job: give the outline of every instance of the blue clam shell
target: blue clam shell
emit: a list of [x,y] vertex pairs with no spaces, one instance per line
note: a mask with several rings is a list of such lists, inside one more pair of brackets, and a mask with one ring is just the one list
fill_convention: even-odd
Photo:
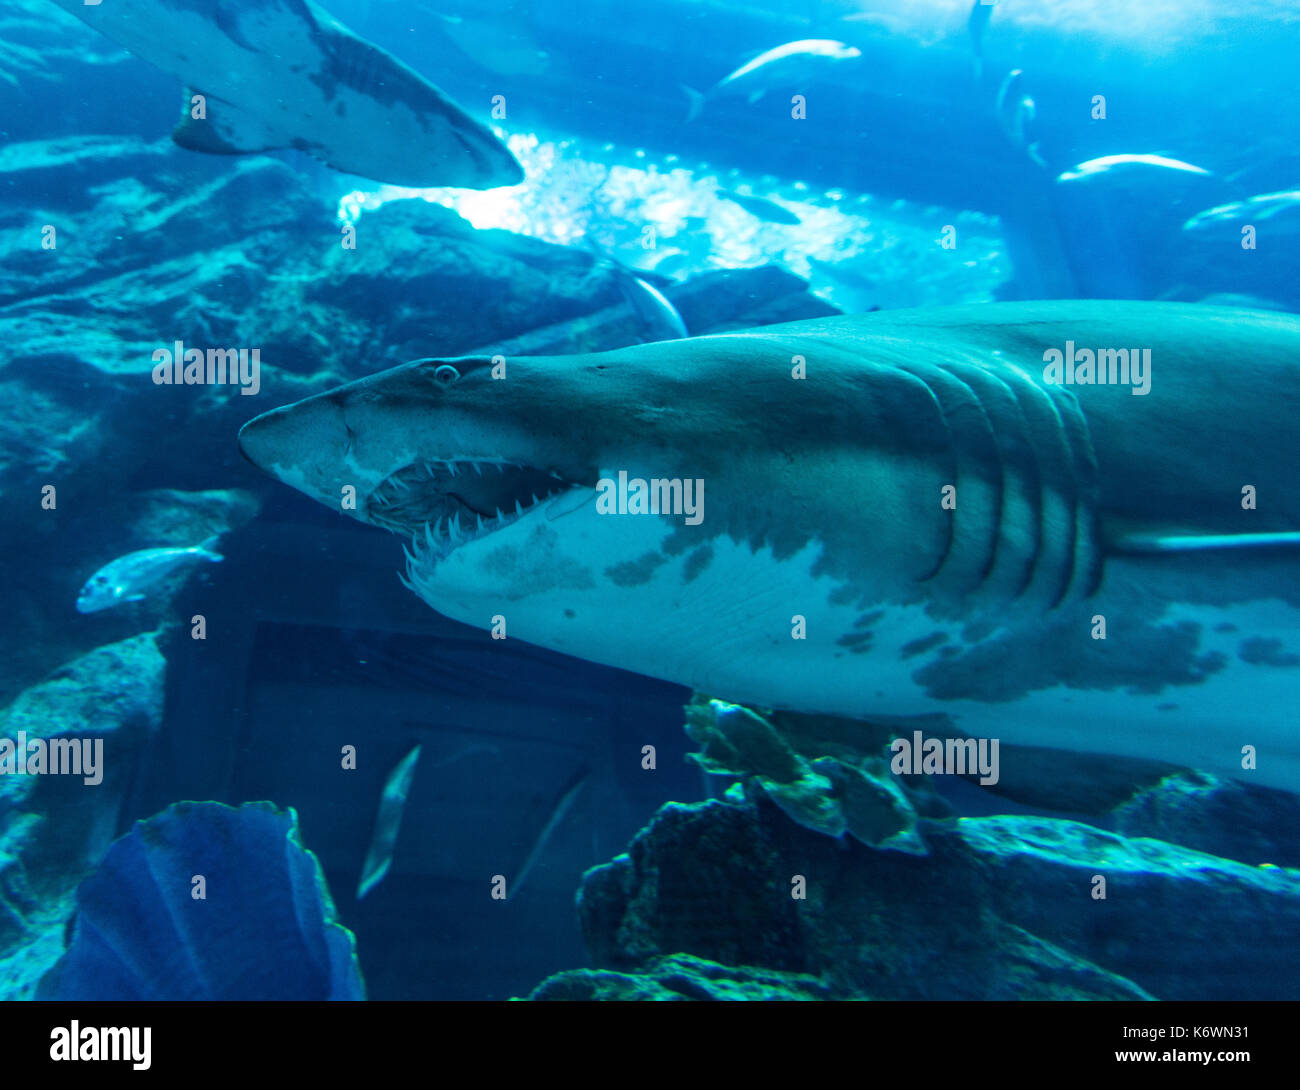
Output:
[[[366,996],[351,931],[340,925],[317,858],[300,844],[295,810],[280,811],[268,803],[249,803],[236,807],[210,802],[183,802],[139,823],[110,847],[98,869],[77,889],[78,908],[66,953],[41,981],[37,998],[72,1000],[359,1000]],[[205,878],[206,898],[191,896],[197,874]]]

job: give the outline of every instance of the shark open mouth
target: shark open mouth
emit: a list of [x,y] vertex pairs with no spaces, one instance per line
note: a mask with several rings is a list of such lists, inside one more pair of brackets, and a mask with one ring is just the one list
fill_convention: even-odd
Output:
[[418,549],[431,550],[438,559],[461,545],[504,528],[528,513],[531,508],[575,486],[551,472],[503,460],[457,458],[427,461],[409,465],[387,477],[368,497],[366,507],[367,521],[413,539]]

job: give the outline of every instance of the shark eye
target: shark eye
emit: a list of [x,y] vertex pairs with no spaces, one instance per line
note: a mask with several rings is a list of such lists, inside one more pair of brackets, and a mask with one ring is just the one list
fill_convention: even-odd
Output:
[[440,365],[435,369],[433,377],[435,382],[444,386],[449,386],[455,383],[460,377],[460,372],[453,366],[445,363]]

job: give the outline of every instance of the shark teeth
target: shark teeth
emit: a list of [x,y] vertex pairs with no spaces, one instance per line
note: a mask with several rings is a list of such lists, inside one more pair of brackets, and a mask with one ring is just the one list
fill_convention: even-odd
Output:
[[423,567],[443,559],[457,548],[490,535],[517,521],[533,508],[522,506],[516,499],[514,513],[503,512],[498,506],[491,517],[475,513],[475,526],[462,525],[460,512],[449,518],[441,518],[432,523],[426,522],[412,538],[409,547],[403,546],[407,574],[412,581],[416,581],[416,573]]
[[413,539],[405,555],[408,576],[427,564],[447,556],[452,550],[510,525],[536,507],[575,486],[555,472],[506,459],[455,456],[414,460],[385,478],[366,498],[365,520]]

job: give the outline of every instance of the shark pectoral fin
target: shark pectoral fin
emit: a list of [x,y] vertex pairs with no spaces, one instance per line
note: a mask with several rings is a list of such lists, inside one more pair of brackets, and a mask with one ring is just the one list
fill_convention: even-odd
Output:
[[1169,555],[1205,551],[1228,550],[1251,550],[1300,549],[1300,532],[1266,532],[1260,533],[1194,535],[1160,534],[1124,534],[1110,543],[1108,552],[1118,555]]
[[277,133],[257,118],[224,101],[206,96],[206,117],[199,119],[194,118],[189,106],[196,92],[186,89],[186,114],[173,130],[172,139],[179,147],[198,152],[227,155],[259,153],[291,146],[293,139]]

